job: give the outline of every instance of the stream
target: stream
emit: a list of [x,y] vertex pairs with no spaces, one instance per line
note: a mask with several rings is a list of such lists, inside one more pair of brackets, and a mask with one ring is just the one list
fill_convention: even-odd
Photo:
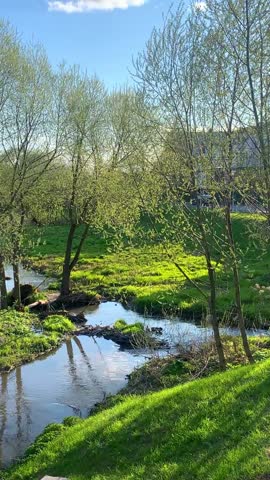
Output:
[[[55,351],[31,363],[17,368],[10,373],[0,375],[0,467],[6,467],[17,458],[23,455],[25,450],[42,431],[47,424],[54,422],[62,422],[65,417],[72,415],[86,417],[96,403],[101,402],[107,395],[116,393],[127,384],[126,376],[143,363],[152,355],[145,350],[123,350],[112,341],[101,338],[91,338],[84,336],[79,336],[66,341]],[[139,321],[150,327],[155,326],[163,327],[163,335],[171,344],[175,343],[175,339],[186,342],[195,341],[203,341],[213,333],[209,327],[201,327],[189,322],[185,322],[180,319],[160,318],[143,316],[131,310],[125,309],[120,303],[106,302],[98,306],[83,308],[88,324],[95,325],[106,325],[113,324],[117,319],[122,318],[128,323]],[[31,283],[37,286],[44,280],[44,276],[31,271],[22,270],[22,283]],[[8,288],[12,290],[12,279],[8,283]],[[162,349],[158,354],[164,355],[168,352]],[[237,329],[230,329],[230,333],[237,334]],[[12,272],[7,268],[7,276]],[[43,285],[48,284],[46,279]]]

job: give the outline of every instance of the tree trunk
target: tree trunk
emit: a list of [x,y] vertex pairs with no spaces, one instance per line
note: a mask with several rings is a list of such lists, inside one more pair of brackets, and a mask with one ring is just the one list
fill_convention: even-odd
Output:
[[14,296],[18,307],[19,306],[21,305],[21,295],[20,280],[19,269],[19,265],[17,262],[13,264],[13,269],[14,287]]
[[210,264],[208,259],[207,261],[208,265],[208,274],[210,285],[210,290],[209,307],[211,320],[211,324],[213,329],[214,336],[216,348],[219,360],[220,369],[225,371],[226,367],[226,361],[220,335],[218,322],[216,308],[216,290],[215,277],[215,273],[210,261]]
[[60,291],[61,295],[68,295],[70,292],[70,279],[71,273],[73,269],[77,263],[79,259],[82,248],[85,240],[88,234],[89,229],[89,225],[85,225],[79,244],[72,260],[71,259],[72,251],[72,247],[74,236],[77,226],[72,224],[70,227],[67,243],[65,257],[63,267],[62,278],[61,289]]
[[67,241],[65,254],[62,272],[62,276],[60,292],[61,295],[68,295],[70,292],[70,283],[71,267],[70,269],[71,259],[72,249],[74,237],[77,226],[76,224],[71,224],[70,227],[68,236]]
[[238,268],[235,248],[235,244],[233,235],[231,218],[230,205],[230,200],[228,200],[225,209],[226,226],[227,228],[228,240],[230,247],[230,251],[233,263],[233,276],[234,282],[235,300],[237,312],[238,324],[242,340],[243,347],[246,355],[250,363],[255,363],[250,349],[246,331],[241,299],[241,292],[240,287],[239,272]]
[[226,370],[226,361],[225,357],[222,343],[219,330],[216,307],[216,284],[215,271],[212,265],[211,260],[211,253],[209,247],[208,241],[204,226],[204,221],[202,217],[200,204],[196,187],[196,182],[194,174],[194,170],[192,170],[193,178],[193,184],[195,195],[197,212],[198,216],[198,225],[201,235],[201,241],[204,252],[204,256],[206,261],[209,281],[210,287],[210,296],[208,302],[210,314],[212,328],[213,328],[214,337],[216,348],[219,360],[219,365],[221,370]]
[[6,282],[5,273],[4,260],[2,256],[0,256],[0,308],[3,309],[7,308],[8,304],[7,299],[7,293]]

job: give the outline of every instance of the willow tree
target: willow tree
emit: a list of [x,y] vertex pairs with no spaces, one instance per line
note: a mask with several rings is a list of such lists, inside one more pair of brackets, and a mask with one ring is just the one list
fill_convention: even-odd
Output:
[[[249,361],[253,361],[247,338],[242,305],[239,269],[241,256],[234,237],[231,214],[233,194],[236,190],[244,197],[248,188],[247,182],[241,182],[234,176],[235,168],[246,164],[245,142],[251,132],[243,127],[253,109],[247,106],[248,94],[246,90],[249,83],[242,55],[235,53],[238,45],[240,53],[243,39],[238,37],[238,26],[231,12],[227,12],[222,2],[209,2],[205,10],[196,8],[187,17],[183,4],[174,12],[170,12],[162,29],[154,30],[145,50],[135,62],[136,77],[150,111],[155,113],[152,124],[155,134],[153,142],[152,169],[164,185],[167,207],[163,200],[152,214],[167,226],[163,231],[174,241],[184,242],[184,237],[192,238],[192,242],[204,255],[208,274],[209,288],[208,305],[221,366],[224,366],[224,356],[219,334],[217,312],[217,277],[220,266],[229,266],[233,276],[237,318],[245,352]],[[208,193],[213,207],[217,207],[211,213],[202,206],[204,192]],[[191,279],[178,262],[177,267],[189,283]],[[206,292],[193,282],[199,294],[205,296]],[[231,42],[227,47],[229,29]]]
[[[104,123],[104,102],[105,92],[103,84],[95,77],[90,78],[77,68],[63,69],[60,73],[60,82],[62,82],[64,94],[63,134],[64,140],[63,160],[66,172],[65,203],[66,216],[69,227],[62,272],[61,294],[66,296],[70,291],[70,275],[78,260],[84,243],[89,231],[90,226],[94,219],[97,202],[98,191],[97,187],[102,167],[101,147],[102,143]],[[74,252],[74,240],[77,232],[79,236],[79,242]]]
[[[14,79],[13,74],[18,62],[20,51],[20,43],[16,33],[7,22],[0,21],[0,123],[2,131],[6,123],[3,118],[6,105],[10,98],[14,85],[13,81]],[[8,228],[5,215],[2,214],[6,204],[5,192],[1,187],[0,206],[0,240],[0,280],[1,302],[1,308],[6,308],[7,304],[7,293],[5,279],[5,268],[4,264],[6,257],[7,251],[10,253],[7,247],[9,241]],[[0,183],[2,187],[5,180],[5,169],[2,164],[4,159],[3,155],[0,155]]]
[[257,175],[256,185],[257,189],[256,195],[249,194],[248,202],[255,205],[266,216],[268,225],[270,221],[270,147],[269,124],[270,87],[269,72],[270,45],[269,32],[269,23],[270,19],[269,4],[268,0],[207,0],[205,13],[222,33],[224,41],[218,44],[217,50],[226,58],[239,64],[241,74],[239,80],[237,117],[239,127],[245,135],[247,145],[252,155],[250,162],[255,172],[254,179]]
[[1,205],[2,214],[8,216],[12,229],[13,256],[12,261],[14,273],[15,295],[16,301],[20,303],[19,263],[21,256],[21,243],[24,221],[27,214],[24,203],[26,197],[39,181],[42,176],[48,169],[59,153],[61,112],[61,96],[55,87],[55,78],[49,64],[44,50],[38,46],[29,47],[21,45],[16,64],[11,64],[9,72],[12,84],[12,89],[2,109],[0,121],[0,142],[2,149],[1,161],[4,169],[4,176],[1,180],[4,185],[5,195],[2,200]]
[[2,178],[2,194],[0,200],[2,212],[9,220],[12,225],[12,233],[13,252],[12,261],[14,273],[15,295],[16,300],[20,305],[20,294],[19,263],[22,255],[21,248],[24,222],[27,214],[24,203],[27,196],[38,183],[43,174],[50,166],[59,153],[61,113],[61,98],[56,96],[55,77],[51,69],[44,51],[38,44],[30,47],[21,44],[16,61],[9,64],[9,74],[12,87],[2,109],[0,121],[1,125],[0,141],[2,149],[1,161],[4,170],[4,178]]
[[[220,26],[220,17],[217,12],[208,10],[199,12],[199,21],[205,33],[204,40],[200,46],[200,54],[204,67],[202,80],[198,88],[201,92],[201,101],[205,104],[210,128],[204,135],[204,149],[208,165],[205,171],[207,177],[207,188],[214,195],[216,207],[221,209],[225,226],[222,243],[223,257],[223,268],[229,267],[232,272],[235,304],[233,309],[237,320],[245,353],[249,361],[253,362],[252,354],[249,347],[242,304],[240,278],[240,268],[242,257],[242,253],[238,247],[235,238],[232,217],[233,198],[236,191],[244,199],[247,185],[243,176],[240,183],[237,172],[247,164],[247,157],[245,149],[247,135],[239,125],[240,119],[245,116],[245,108],[243,100],[243,85],[245,77],[245,70],[240,57],[229,53],[226,46],[227,38],[226,34]],[[234,21],[229,22],[230,13],[224,10],[224,17],[222,21],[226,25],[230,22],[231,36],[234,40],[234,46],[238,45],[241,49],[241,41],[237,36],[237,26]]]
[[[176,11],[171,11],[166,18],[163,27],[154,30],[144,52],[139,55],[135,63],[135,76],[150,112],[155,112],[156,123],[153,127],[160,140],[159,146],[154,140],[152,147],[153,151],[152,155],[157,159],[153,164],[156,172],[166,187],[167,208],[164,209],[163,220],[166,225],[166,231],[173,235],[176,230],[182,228],[200,249],[205,259],[209,284],[209,296],[190,276],[178,262],[173,262],[185,277],[207,301],[217,351],[221,368],[225,368],[226,363],[219,330],[217,312],[217,296],[216,273],[213,243],[213,239],[216,235],[214,222],[209,221],[209,216],[205,209],[201,208],[201,190],[203,186],[202,163],[207,161],[201,148],[202,140],[202,132],[210,127],[206,108],[202,101],[201,92],[198,87],[203,78],[202,69],[203,65],[199,47],[205,35],[197,19],[197,10],[193,9],[190,15],[186,15],[185,5],[182,1]],[[164,139],[168,149],[173,150],[174,158],[182,177],[182,183],[174,182],[173,175],[174,171],[168,162],[163,162],[160,145],[164,145]],[[178,136],[177,149],[168,139],[168,131],[177,132]],[[187,201],[188,196],[192,200],[194,207]],[[173,214],[177,222],[172,222]]]

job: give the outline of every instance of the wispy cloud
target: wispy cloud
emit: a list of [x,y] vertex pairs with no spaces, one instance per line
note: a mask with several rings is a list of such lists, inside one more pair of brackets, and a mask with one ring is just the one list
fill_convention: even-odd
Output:
[[67,0],[48,0],[48,7],[50,11],[58,11],[68,13],[79,13],[88,12],[96,10],[103,10],[126,9],[130,7],[138,7],[144,5],[146,2],[146,0]]

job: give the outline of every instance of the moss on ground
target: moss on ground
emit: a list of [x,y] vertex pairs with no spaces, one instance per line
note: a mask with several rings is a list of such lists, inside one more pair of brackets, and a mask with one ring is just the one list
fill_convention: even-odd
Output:
[[137,322],[133,324],[127,324],[125,320],[121,319],[119,319],[114,323],[114,327],[121,332],[125,334],[140,334],[144,332],[144,326],[141,322]]
[[14,309],[0,311],[0,371],[9,371],[19,365],[33,360],[37,357],[59,346],[63,339],[63,335],[74,329],[73,324],[63,316],[55,316],[49,317],[42,323],[37,316],[26,312],[19,312]]

